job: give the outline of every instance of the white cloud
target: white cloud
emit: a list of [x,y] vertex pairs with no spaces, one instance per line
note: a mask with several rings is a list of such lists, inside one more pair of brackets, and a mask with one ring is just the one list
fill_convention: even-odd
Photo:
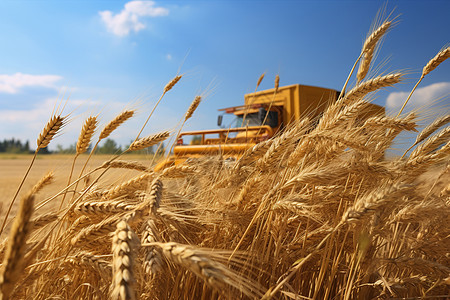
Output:
[[0,92],[6,93],[13,94],[17,93],[21,88],[26,87],[37,87],[56,88],[56,82],[62,79],[62,77],[57,75],[35,75],[16,73],[12,75],[0,74]]
[[172,55],[171,54],[167,54],[166,57],[167,60],[170,61],[172,60]]
[[162,7],[157,7],[154,1],[132,1],[125,4],[124,9],[119,13],[115,14],[111,11],[102,11],[98,13],[109,31],[118,36],[126,36],[132,31],[137,32],[147,27],[141,20],[144,17],[152,17],[165,16],[169,14],[169,10]]
[[[450,94],[450,82],[442,82],[429,85],[421,88],[417,88],[413,94],[407,105],[411,109],[430,104],[430,105],[435,101]],[[386,100],[386,107],[389,109],[396,109],[401,107],[408,96],[410,92],[394,92],[390,93]]]

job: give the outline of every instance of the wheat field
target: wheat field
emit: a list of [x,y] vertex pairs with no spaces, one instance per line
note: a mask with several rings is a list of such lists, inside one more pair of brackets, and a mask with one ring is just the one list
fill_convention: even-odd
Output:
[[[398,84],[405,77],[401,72],[369,77],[372,57],[380,40],[392,25],[393,20],[386,20],[370,33],[344,85],[342,97],[330,104],[320,119],[302,119],[274,137],[250,148],[234,163],[217,156],[199,158],[155,172],[149,159],[137,161],[126,155],[107,157],[95,155],[96,145],[134,115],[134,110],[125,110],[107,124],[98,124],[96,117],[88,118],[81,130],[74,156],[64,158],[66,165],[57,172],[41,176],[47,160],[39,160],[39,150],[48,146],[62,127],[70,125],[62,112],[55,112],[38,137],[36,153],[21,167],[32,171],[3,177],[15,191],[8,191],[2,208],[0,290],[2,299],[442,299],[450,294],[450,228],[448,222],[450,199],[450,138],[449,115],[439,116],[425,129],[417,126],[417,112],[387,116],[374,116],[360,123],[358,113],[366,108],[374,91]],[[413,132],[417,138],[405,156],[387,160],[385,154],[396,137],[403,131]],[[180,131],[171,129],[146,137],[140,136],[153,110],[126,153],[158,144]],[[425,65],[417,85],[450,56],[450,48],[443,49]],[[183,79],[178,75],[165,86],[157,103]],[[191,118],[201,99],[196,97],[180,124]],[[91,143],[94,147],[89,156],[85,153]],[[353,76],[358,80],[350,87]]]

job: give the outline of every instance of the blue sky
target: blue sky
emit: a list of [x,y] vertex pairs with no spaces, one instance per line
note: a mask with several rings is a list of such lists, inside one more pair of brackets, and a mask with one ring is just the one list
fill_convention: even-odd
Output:
[[[185,76],[164,99],[144,131],[144,135],[175,127],[196,94],[208,95],[186,126],[187,130],[216,128],[217,108],[243,104],[243,94],[253,91],[257,80],[262,73],[267,72],[260,89],[272,88],[275,76],[279,73],[281,85],[302,84],[340,89],[361,49],[362,44],[378,10],[386,2],[376,1],[268,1],[4,1],[0,2],[0,140],[13,137],[30,141],[32,146],[58,100],[70,98],[64,111],[71,112],[71,121],[60,136],[49,146],[53,150],[57,144],[68,145],[76,141],[83,121],[88,115],[99,114],[103,125],[125,108],[137,108],[140,114],[111,137],[124,145],[134,138],[167,82],[179,72]],[[448,20],[450,1],[391,1],[387,3],[387,11],[399,16],[398,23],[386,37],[373,67],[380,72],[407,71],[406,82],[376,95],[375,103],[386,106],[389,111],[396,111],[419,76],[422,68],[450,39]],[[416,97],[408,108],[422,106],[429,107],[431,101],[443,96],[437,108],[428,108],[422,118],[434,113],[449,113],[450,73],[450,62],[445,62],[422,81]]]

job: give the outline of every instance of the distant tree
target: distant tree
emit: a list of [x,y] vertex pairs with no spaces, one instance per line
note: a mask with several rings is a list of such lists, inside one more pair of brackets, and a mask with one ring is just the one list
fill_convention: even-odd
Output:
[[97,153],[102,154],[113,154],[121,151],[121,147],[113,140],[108,138],[103,144],[102,146],[98,147],[97,152]]
[[29,153],[30,151],[29,144],[28,140],[24,145],[20,140],[16,140],[15,138],[13,138],[9,140],[5,139],[2,141],[0,141],[0,152],[15,153]]
[[62,154],[74,154],[76,151],[76,143],[70,145],[66,148],[65,149],[62,145],[58,144],[56,147],[55,153]]

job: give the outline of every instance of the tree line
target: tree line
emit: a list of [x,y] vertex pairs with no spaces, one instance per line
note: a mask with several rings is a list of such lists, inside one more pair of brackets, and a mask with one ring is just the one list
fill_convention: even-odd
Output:
[[[34,149],[30,149],[30,145],[28,140],[24,143],[18,139],[12,138],[0,141],[0,153],[4,153],[25,154],[34,153]],[[115,142],[114,140],[107,138],[101,145],[97,146],[95,153],[100,154],[112,154],[119,153],[127,149],[129,145],[123,147]],[[76,142],[66,147],[60,144],[56,145],[56,149],[52,150],[48,150],[47,148],[40,149],[39,153],[44,154],[72,154],[76,153]],[[138,151],[133,151],[134,154],[155,154],[155,150],[159,154],[164,153],[165,149],[163,144],[161,147],[157,148],[152,146]],[[89,153],[92,149],[92,146],[90,146],[87,152]]]

